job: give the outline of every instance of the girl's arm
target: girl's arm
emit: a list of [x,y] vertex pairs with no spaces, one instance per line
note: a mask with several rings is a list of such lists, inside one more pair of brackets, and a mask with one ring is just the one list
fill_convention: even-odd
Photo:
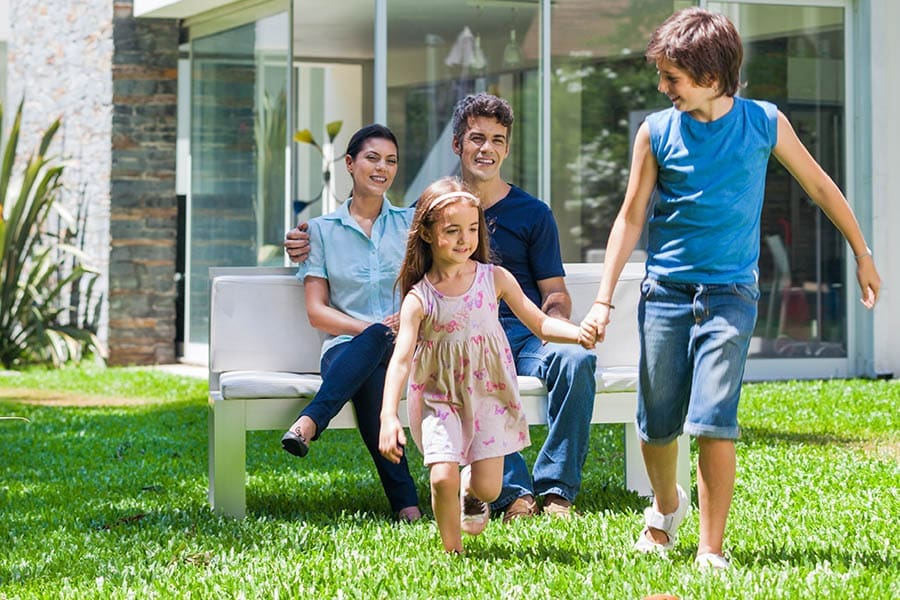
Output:
[[[525,295],[514,276],[507,270],[495,264],[493,271],[495,288],[499,299],[504,300],[516,316],[537,336],[546,341],[580,343],[579,327],[567,321],[549,316],[543,312]],[[585,344],[585,347],[592,347],[594,344]]]
[[424,316],[424,308],[416,295],[408,293],[402,303],[400,313],[400,323],[393,353],[387,370],[380,418],[381,422],[379,441],[379,451],[387,459],[398,464],[403,456],[403,448],[407,440],[398,417],[399,402],[408,382],[411,364],[417,341],[419,327]]
[[331,306],[329,300],[329,285],[327,279],[308,275],[304,280],[304,289],[308,318],[311,325],[317,329],[332,335],[340,335],[344,334],[356,336],[371,324],[352,317]]
[[651,150],[649,127],[645,121],[640,127],[635,139],[629,178],[623,203],[611,229],[606,247],[602,279],[595,302],[581,324],[582,335],[593,338],[600,342],[604,341],[606,325],[609,324],[613,293],[619,277],[644,228],[650,199],[657,182],[658,166],[656,159]]
[[786,116],[778,111],[777,140],[773,153],[782,165],[791,173],[811,199],[818,205],[844,236],[850,245],[857,262],[857,278],[862,294],[862,303],[868,308],[873,308],[880,290],[881,282],[872,257],[851,207],[835,183],[814,159],[799,139]]

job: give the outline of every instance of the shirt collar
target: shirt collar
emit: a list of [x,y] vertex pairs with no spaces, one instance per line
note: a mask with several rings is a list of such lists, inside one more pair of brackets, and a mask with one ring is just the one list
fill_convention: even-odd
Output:
[[[338,220],[348,225],[357,223],[349,213],[349,207],[353,197],[351,197],[344,202],[333,212],[327,215],[323,215],[322,219],[333,220]],[[389,213],[404,213],[407,209],[404,207],[399,207],[395,206],[388,200],[386,196],[383,196],[383,201],[381,210],[376,220],[380,220],[383,216]]]

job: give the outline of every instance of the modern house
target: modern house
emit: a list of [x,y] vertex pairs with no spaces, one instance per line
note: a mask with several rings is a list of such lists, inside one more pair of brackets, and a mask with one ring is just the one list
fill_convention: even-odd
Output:
[[[900,96],[900,49],[889,40],[900,19],[900,3],[890,0],[749,0],[688,2],[667,0],[106,0],[15,0],[2,7],[7,106],[25,95],[26,121],[32,135],[55,115],[64,116],[58,151],[67,158],[65,202],[86,207],[88,248],[103,275],[102,330],[113,364],[205,360],[208,321],[207,271],[210,266],[284,264],[280,243],[292,223],[332,210],[350,190],[340,157],[352,131],[373,120],[391,126],[400,141],[401,166],[390,200],[407,204],[433,179],[458,169],[450,147],[449,117],[454,103],[466,93],[486,90],[511,100],[517,115],[504,177],[547,201],[557,219],[566,262],[598,262],[626,184],[631,140],[644,115],[667,105],[642,54],[651,30],[676,9],[695,4],[729,15],[745,41],[744,96],[770,100],[786,113],[815,157],[844,190],[871,245],[885,283],[880,305],[870,313],[858,303],[854,261],[841,236],[779,164],[770,164],[762,223],[759,321],[746,376],[754,379],[900,374],[900,346],[890,339],[900,327],[900,306],[891,291],[900,274],[900,240],[889,233],[900,221],[900,207],[892,195],[900,186],[900,122],[893,107]],[[293,133],[307,128],[318,144],[294,142]],[[342,126],[332,141],[325,126],[338,120]]]

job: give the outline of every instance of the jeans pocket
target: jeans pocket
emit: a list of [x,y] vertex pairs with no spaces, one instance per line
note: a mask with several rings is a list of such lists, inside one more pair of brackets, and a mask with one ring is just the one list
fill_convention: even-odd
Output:
[[757,303],[760,297],[760,290],[758,284],[734,283],[732,285],[732,291],[735,295],[744,300],[751,303]]
[[657,282],[649,277],[645,277],[641,284],[641,295],[644,299],[648,300],[652,299],[653,294],[657,287]]

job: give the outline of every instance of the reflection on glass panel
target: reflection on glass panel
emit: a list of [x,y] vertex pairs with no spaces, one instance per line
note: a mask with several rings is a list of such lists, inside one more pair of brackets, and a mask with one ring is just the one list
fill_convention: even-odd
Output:
[[675,10],[684,6],[684,2],[635,0],[611,3],[594,3],[589,7],[581,0],[558,0],[552,4],[552,187],[553,209],[560,229],[564,260],[574,262],[601,261],[611,225],[623,199],[629,172],[631,142],[645,115],[667,105],[666,98],[658,92],[655,67],[646,63],[644,54],[650,33]]
[[212,266],[251,266],[261,264],[281,264],[286,208],[285,196],[286,84],[288,19],[286,12],[255,22],[191,41],[191,182],[188,273],[190,329],[187,335],[189,344],[208,342],[208,268]]
[[[351,182],[342,158],[350,136],[363,125],[372,122],[372,80],[374,53],[374,2],[370,0],[346,0],[324,3],[318,0],[293,0],[294,22],[293,27],[295,99],[295,130],[307,130],[317,144],[298,142],[294,144],[293,220],[306,220],[332,211],[350,194]],[[334,136],[329,135],[329,123]]]
[[533,193],[538,193],[538,111],[539,89],[538,73],[540,22],[539,2],[429,2],[427,11],[423,11],[419,0],[392,0],[388,5],[388,123],[400,142],[400,169],[392,190],[392,200],[403,205],[412,202],[429,183],[441,176],[458,173],[458,157],[452,153],[451,115],[456,102],[469,93],[486,91],[507,99],[515,111],[516,120],[512,132],[509,158],[504,162],[502,174],[505,179]]
[[[757,328],[750,355],[757,357],[846,357],[845,242],[839,232],[811,201],[800,186],[775,159],[770,160],[761,224],[760,286],[762,291]],[[844,16],[841,8],[826,8],[710,3],[710,9],[725,13],[736,23],[745,45],[744,96],[773,102],[788,116],[804,145],[843,190],[845,178],[844,151]]]

